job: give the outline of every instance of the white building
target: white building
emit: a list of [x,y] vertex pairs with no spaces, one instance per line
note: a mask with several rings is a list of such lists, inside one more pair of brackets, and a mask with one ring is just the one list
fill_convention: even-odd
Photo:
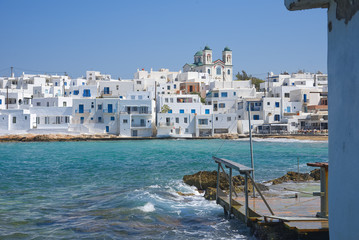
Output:
[[211,50],[207,45],[203,50],[196,52],[194,56],[194,63],[190,64],[186,63],[183,67],[183,72],[193,72],[206,73],[213,79],[221,81],[232,81],[233,79],[232,51],[226,46],[222,52],[222,60],[220,59],[213,61],[212,60],[213,55]]

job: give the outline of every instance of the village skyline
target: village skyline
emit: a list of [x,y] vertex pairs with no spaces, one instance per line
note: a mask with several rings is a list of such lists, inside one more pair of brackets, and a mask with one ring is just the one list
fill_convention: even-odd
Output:
[[9,76],[9,67],[14,66],[15,75],[19,75],[23,72],[34,74],[46,73],[53,74],[67,74],[74,78],[82,76],[88,70],[99,71],[111,74],[113,78],[131,79],[136,69],[155,69],[166,68],[176,72],[183,68],[183,63],[191,61],[191,54],[207,45],[214,49],[213,58],[220,58],[222,46],[228,46],[237,56],[233,59],[234,73],[244,70],[256,77],[264,79],[268,72],[280,73],[286,71],[290,73],[296,72],[300,69],[310,72],[320,71],[326,74],[326,33],[325,12],[319,10],[300,12],[288,12],[281,1],[262,1],[224,1],[219,5],[214,1],[155,1],[157,2],[137,1],[125,2],[109,1],[105,4],[85,1],[50,3],[43,1],[30,2],[24,1],[1,1],[0,7],[7,10],[0,17],[4,37],[0,49],[2,57],[0,61],[0,76]]

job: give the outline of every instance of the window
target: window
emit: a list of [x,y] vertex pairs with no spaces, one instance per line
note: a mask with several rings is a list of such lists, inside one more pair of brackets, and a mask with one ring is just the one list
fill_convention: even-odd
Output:
[[84,113],[84,106],[85,105],[81,104],[79,106],[79,113]]
[[83,92],[83,97],[91,97],[90,89],[84,89]]
[[73,95],[78,95],[79,94],[79,90],[74,90],[73,93]]
[[58,116],[56,116],[56,124],[60,124],[61,122],[61,118]]
[[225,108],[225,103],[219,103],[219,108]]
[[170,102],[173,103],[174,102],[173,98],[170,98]]
[[67,102],[64,101],[63,103],[63,107],[66,107],[67,106]]
[[49,124],[49,117],[45,117],[45,124]]
[[253,120],[259,120],[259,115],[253,115]]
[[285,92],[284,97],[289,98],[290,98],[290,93],[286,93]]
[[0,104],[2,104],[2,99],[0,99]]
[[123,123],[126,124],[128,123],[128,120],[127,119],[123,119]]
[[98,110],[102,110],[102,104],[98,104]]
[[268,107],[270,104],[270,102],[267,102]]
[[91,102],[91,108],[94,108],[94,102]]
[[119,90],[119,85],[116,85],[116,90]]
[[27,120],[27,116],[25,116],[25,120]]
[[275,102],[275,107],[279,107],[279,102]]
[[69,123],[70,121],[69,120],[69,116],[65,116],[65,123]]
[[221,75],[221,67],[217,67],[216,72],[217,75]]
[[198,119],[198,124],[201,125],[208,125],[208,119]]
[[112,115],[110,118],[111,121],[114,121],[115,119],[114,115],[113,117]]
[[141,81],[136,81],[136,84],[140,85],[141,83]]
[[102,121],[102,117],[98,117],[98,122],[101,123]]
[[135,98],[135,96],[133,95],[131,95],[131,99],[134,100]]
[[227,120],[228,122],[231,121],[231,117],[227,117]]
[[191,113],[196,113],[196,110],[195,109],[191,109]]
[[83,124],[84,122],[84,117],[81,117],[80,120],[80,124]]
[[47,107],[49,107],[49,102],[47,102]]
[[184,113],[184,109],[180,109],[179,112],[180,113]]
[[210,69],[207,70],[208,74],[210,74]]
[[228,93],[226,92],[222,92],[221,95],[221,97],[228,97]]
[[210,110],[209,109],[205,109],[205,114],[210,114]]
[[37,106],[41,106],[41,102],[37,102],[36,105]]
[[138,98],[140,100],[144,99],[143,98],[142,95],[139,95]]
[[216,117],[215,120],[218,121],[218,117]]
[[109,87],[104,87],[104,89],[103,93],[106,94],[110,94],[110,90]]
[[40,124],[40,117],[36,117],[36,124]]
[[174,83],[173,88],[176,89],[176,84],[175,85]]
[[177,116],[175,120],[177,124],[178,122],[179,124],[179,118]]
[[236,92],[233,92],[233,95],[236,96]]
[[280,115],[276,114],[275,116],[274,114],[274,121],[280,121]]
[[82,85],[85,85],[85,82],[82,82]]
[[112,113],[113,112],[113,108],[112,104],[108,104],[108,113]]
[[165,98],[165,103],[168,103],[168,98]]
[[184,123],[187,123],[188,121],[187,117],[184,118]]
[[171,109],[167,111],[169,112],[167,113],[172,113],[172,109]]
[[167,90],[170,90],[170,85],[168,85],[167,88]]
[[212,95],[216,98],[220,97],[219,96],[219,93],[217,92],[216,92]]
[[230,70],[228,68],[227,74],[230,75]]

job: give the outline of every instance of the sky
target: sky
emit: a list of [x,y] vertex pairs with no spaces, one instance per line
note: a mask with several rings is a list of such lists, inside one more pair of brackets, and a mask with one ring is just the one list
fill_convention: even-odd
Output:
[[11,65],[15,70],[15,74],[30,73],[68,74],[73,78],[85,76],[87,70],[95,70],[105,74],[111,74],[113,78],[130,79],[138,69],[155,70],[166,67],[172,71],[179,71],[187,63],[192,63],[194,54],[208,45],[213,51],[213,60],[221,58],[224,47],[228,46],[233,52],[233,73],[244,70],[249,74],[264,79],[268,72],[280,73],[286,71],[290,73],[300,70],[327,73],[327,22],[326,9],[317,9],[291,12],[286,9],[283,0],[223,0],[219,1],[209,0],[104,0],[100,1],[86,0],[31,0],[0,0],[0,76],[9,76]]

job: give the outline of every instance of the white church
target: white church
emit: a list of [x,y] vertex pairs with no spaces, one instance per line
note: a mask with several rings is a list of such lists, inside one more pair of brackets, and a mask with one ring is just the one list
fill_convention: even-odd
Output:
[[233,79],[232,51],[226,46],[222,52],[222,60],[218,59],[212,62],[212,55],[213,57],[212,50],[207,45],[203,50],[196,52],[194,56],[194,63],[190,64],[186,63],[183,67],[183,72],[191,72],[208,73],[212,79],[215,79],[221,81],[232,81]]

